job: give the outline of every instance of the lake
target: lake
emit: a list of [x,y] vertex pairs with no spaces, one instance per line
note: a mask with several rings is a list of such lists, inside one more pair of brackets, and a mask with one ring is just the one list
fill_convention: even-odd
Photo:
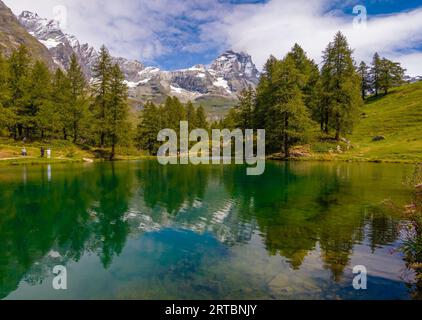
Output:
[[[268,162],[264,176],[247,176],[244,166],[162,166],[153,161],[94,164],[74,164],[0,168],[0,299],[409,299],[411,295],[407,282],[413,280],[399,251],[401,216],[381,203],[387,199],[401,207],[410,197],[402,182],[413,172],[413,166],[392,164],[299,162],[289,163]],[[353,290],[353,266],[364,265],[368,273],[367,290]],[[52,283],[54,277],[53,268],[57,265],[65,266],[67,271],[67,290],[54,290]]]

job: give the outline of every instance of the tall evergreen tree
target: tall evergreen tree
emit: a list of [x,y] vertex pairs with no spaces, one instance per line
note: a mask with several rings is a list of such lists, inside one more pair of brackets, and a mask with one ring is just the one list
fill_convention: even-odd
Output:
[[197,119],[196,110],[191,101],[189,101],[186,106],[186,120],[188,121],[189,125],[190,128],[195,129],[195,127],[197,123]]
[[255,123],[254,128],[259,129],[265,128],[266,120],[266,114],[269,109],[275,102],[274,100],[275,94],[274,92],[276,87],[274,81],[274,73],[277,66],[279,62],[274,56],[270,56],[265,65],[258,85],[256,91],[256,104],[255,108],[254,117]]
[[206,115],[205,110],[201,104],[197,109],[196,112],[197,123],[196,124],[196,128],[208,130],[209,126]]
[[255,100],[255,90],[250,86],[246,89],[242,90],[239,96],[239,102],[237,106],[237,120],[236,127],[243,130],[250,129],[254,129],[254,122]]
[[268,133],[268,142],[271,148],[280,148],[286,158],[290,157],[290,149],[295,144],[305,140],[311,124],[309,113],[304,103],[302,90],[300,85],[302,74],[296,67],[294,59],[290,56],[286,56],[286,58],[277,63],[273,74],[275,86],[274,97],[275,104],[271,105],[266,116],[266,124],[265,128]]
[[44,62],[37,61],[32,68],[29,78],[27,91],[28,97],[27,101],[20,113],[22,122],[25,129],[25,136],[28,138],[34,138],[34,137],[38,128],[41,137],[43,139],[46,133],[51,133],[54,129],[54,107],[52,101],[52,81],[50,72],[47,66]]
[[397,86],[403,83],[404,73],[405,75],[405,70],[401,67],[400,63],[393,62],[385,58],[381,59],[380,67],[379,84],[379,88],[384,91],[384,94],[387,95],[390,88]]
[[106,131],[105,129],[107,110],[109,103],[108,99],[110,95],[112,62],[109,52],[105,46],[102,46],[100,50],[98,59],[96,63],[93,68],[93,76],[94,80],[93,84],[94,100],[94,111],[97,124],[97,131],[99,135],[99,143],[101,147],[105,146]]
[[13,113],[9,107],[11,96],[9,85],[9,67],[7,61],[0,52],[0,133],[5,129],[10,127],[13,123]]
[[62,70],[58,68],[55,73],[53,79],[52,90],[52,94],[55,112],[57,113],[57,131],[60,132],[63,139],[66,140],[68,139],[68,135],[71,130],[71,123],[69,123],[69,104],[71,100],[71,85],[69,79]]
[[123,143],[127,135],[129,125],[128,118],[128,98],[127,87],[124,81],[125,78],[118,64],[114,64],[111,70],[110,75],[111,75],[110,84],[109,107],[106,116],[106,127],[110,137],[111,151],[110,160],[114,160],[115,156],[115,148],[118,143]]
[[339,31],[335,37],[334,41],[330,43],[324,53],[322,73],[322,90],[324,95],[321,102],[324,104],[325,114],[326,118],[324,120],[327,131],[329,126],[335,130],[335,139],[339,140],[341,134],[351,132],[357,119],[359,108],[362,104],[360,79],[356,71],[352,56],[352,52],[344,35]]
[[361,92],[362,100],[365,100],[366,96],[366,94],[371,88],[371,82],[370,73],[369,69],[370,69],[364,61],[362,61],[359,66],[358,69],[358,73],[360,78],[361,84]]
[[319,105],[320,79],[320,75],[318,67],[316,63],[312,60],[308,58],[306,53],[299,44],[295,44],[291,51],[287,55],[294,60],[295,66],[299,73],[299,86],[302,92],[305,105],[310,111],[317,122],[320,118],[318,107]]
[[80,128],[82,122],[86,116],[87,112],[87,103],[86,90],[87,84],[84,75],[80,66],[78,63],[77,58],[74,53],[71,57],[71,61],[69,69],[67,73],[68,82],[70,86],[70,99],[68,102],[68,114],[73,136],[73,142],[76,143],[79,137]]
[[160,110],[153,102],[148,102],[140,113],[140,119],[137,131],[137,141],[140,148],[148,151],[150,155],[156,155],[159,147],[157,139],[159,131],[164,128],[163,126],[162,119]]
[[371,85],[375,92],[375,95],[378,96],[379,92],[381,89],[381,85],[380,80],[381,82],[382,62],[379,53],[375,53],[373,57],[370,74],[371,74]]
[[23,136],[23,126],[22,119],[24,111],[23,109],[27,104],[27,92],[30,68],[30,62],[31,62],[28,49],[23,45],[13,52],[8,61],[9,71],[9,76],[10,100],[9,104],[11,109],[14,114],[14,122],[11,128],[15,139],[19,138]]

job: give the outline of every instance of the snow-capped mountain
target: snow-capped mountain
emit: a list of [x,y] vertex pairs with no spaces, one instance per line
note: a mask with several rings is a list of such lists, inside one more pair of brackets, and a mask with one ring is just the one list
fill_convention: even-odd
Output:
[[410,83],[414,83],[422,81],[422,76],[410,77],[412,76],[405,76],[404,79],[404,81]]
[[[164,71],[154,67],[146,67],[140,62],[119,57],[114,59],[120,66],[126,78],[126,82],[130,90],[131,97],[140,101],[152,100],[158,102],[162,102],[166,96],[176,96],[183,101],[202,99],[209,97],[222,97],[226,99],[235,100],[241,90],[250,86],[256,86],[259,80],[259,73],[249,55],[245,53],[237,53],[233,51],[226,51],[217,58],[210,66],[198,65],[188,69],[172,71]],[[81,44],[75,36],[67,34],[61,30],[60,25],[57,21],[41,18],[35,13],[25,11],[17,17],[26,30],[48,48],[55,63],[62,68],[68,68],[72,53],[76,54],[85,74],[89,79],[92,75],[91,70],[98,57],[97,50],[88,44]]]
[[[58,21],[45,19],[38,16],[38,14],[27,11],[23,11],[18,17],[20,23],[26,28],[28,32],[41,42],[50,52],[55,63],[60,67],[66,69],[70,63],[70,58],[73,53],[77,54],[78,59],[87,78],[91,78],[91,70],[98,57],[97,51],[91,46],[87,44],[81,44],[75,36],[64,33],[61,29]],[[119,64],[127,79],[131,81],[136,81],[138,72],[145,68],[139,61],[133,61],[122,58],[113,58]]]

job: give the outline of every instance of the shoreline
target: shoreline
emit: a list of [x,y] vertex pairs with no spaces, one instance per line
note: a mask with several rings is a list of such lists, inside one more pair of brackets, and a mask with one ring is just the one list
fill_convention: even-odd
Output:
[[[50,158],[52,159],[31,157],[25,158],[10,158],[0,159],[0,168],[20,166],[27,165],[31,166],[47,164],[59,164],[82,163],[120,162],[128,161],[151,160],[157,158],[152,156],[131,156],[129,157],[119,157],[112,161],[106,159],[86,158],[70,159],[72,158]],[[265,159],[269,161],[280,162],[342,162],[357,163],[402,164],[416,164],[421,163],[421,160],[415,159],[373,159],[341,158],[336,158],[314,157],[315,156],[307,157],[294,157],[287,159],[277,156],[271,155]]]

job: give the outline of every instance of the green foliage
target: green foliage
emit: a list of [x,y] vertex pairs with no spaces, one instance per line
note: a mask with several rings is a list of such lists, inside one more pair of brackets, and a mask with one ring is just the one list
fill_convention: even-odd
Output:
[[158,133],[164,129],[170,129],[175,130],[178,135],[180,131],[180,121],[188,121],[190,130],[197,129],[208,129],[209,127],[204,108],[200,106],[196,110],[191,101],[184,105],[180,102],[177,97],[168,97],[164,106],[156,106],[153,102],[148,102],[144,107],[140,113],[139,120],[139,124],[137,130],[136,139],[138,147],[149,152],[150,155],[156,155],[160,144],[157,140]]
[[93,68],[93,74],[94,82],[92,87],[94,104],[93,107],[94,113],[96,120],[96,130],[99,135],[99,143],[101,147],[105,147],[106,129],[105,127],[106,123],[106,119],[107,109],[109,106],[109,100],[111,80],[112,60],[110,55],[108,51],[105,46],[102,46],[100,50],[99,57],[96,63]]
[[140,114],[140,119],[137,132],[137,143],[139,147],[143,149],[148,151],[152,155],[156,155],[158,151],[159,145],[157,138],[158,134],[163,128],[162,110],[153,103],[152,102],[148,102]]
[[128,138],[128,133],[127,128],[129,128],[128,117],[127,87],[123,80],[125,80],[124,75],[121,71],[119,66],[116,63],[112,68],[111,73],[110,90],[109,103],[111,105],[107,108],[106,119],[106,124],[107,132],[110,137],[112,152],[111,150],[110,160],[114,160],[115,154],[115,148],[118,143],[124,143]]
[[[115,156],[115,148],[117,144],[128,144],[131,132],[131,125],[128,120],[129,113],[127,88],[124,82],[124,76],[117,65],[112,65],[107,49],[103,47],[97,63],[94,68],[95,81],[90,87],[74,54],[71,58],[71,62],[68,70],[57,69],[53,74],[45,63],[38,61],[32,63],[28,50],[22,45],[18,50],[14,51],[7,61],[0,55],[0,132],[7,135],[8,131],[15,140],[30,141],[61,138],[65,140],[72,136],[73,143],[96,145],[99,140],[102,147],[111,147],[111,159]],[[94,99],[90,109],[90,91]]]
[[394,62],[389,60],[385,58],[381,58],[377,52],[373,58],[371,70],[370,74],[371,84],[371,88],[374,92],[377,97],[380,91],[384,91],[384,95],[388,94],[389,90],[394,87],[401,85],[404,81],[403,80],[405,71],[406,70],[402,68],[400,63]]
[[341,134],[351,133],[358,118],[359,109],[362,105],[360,80],[355,68],[352,56],[352,51],[349,47],[347,40],[342,33],[338,32],[335,37],[334,41],[329,44],[324,52],[323,59],[323,66],[321,72],[322,93],[321,106],[321,113],[323,116],[321,119],[321,127],[328,133],[330,128],[334,128],[336,140],[339,140]]
[[65,113],[67,117],[67,124],[64,126],[71,129],[73,136],[73,142],[76,143],[79,137],[81,127],[84,123],[82,122],[87,119],[88,107],[88,101],[86,89],[87,85],[84,75],[80,66],[77,61],[77,57],[73,54],[71,58],[71,63],[67,75],[67,80],[65,84],[64,90],[69,90],[68,95],[69,99],[65,105]]
[[362,61],[359,66],[358,71],[361,83],[361,92],[362,100],[365,100],[367,92],[371,89],[371,86],[370,69],[364,61]]

